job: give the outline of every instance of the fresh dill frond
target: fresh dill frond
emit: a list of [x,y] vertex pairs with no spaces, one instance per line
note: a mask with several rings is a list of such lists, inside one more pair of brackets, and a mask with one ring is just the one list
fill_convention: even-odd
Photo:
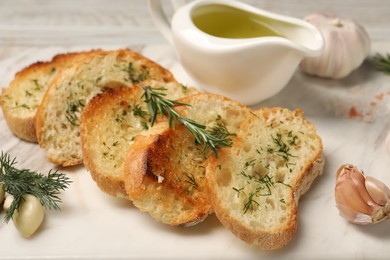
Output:
[[385,54],[385,55],[378,53],[374,56],[373,62],[374,61],[375,68],[378,70],[390,75],[390,53]]
[[195,176],[194,178],[193,174],[189,173],[189,174],[184,175],[188,178],[184,181],[186,182],[193,186],[196,190],[199,187],[197,183],[196,184]]
[[34,88],[35,91],[40,91],[42,88],[43,87],[39,84],[38,79],[33,79],[32,81],[35,87]]
[[[270,153],[276,152],[277,155],[284,159],[285,162],[288,163],[290,158],[293,157],[297,157],[292,154],[291,155],[290,149],[291,147],[283,140],[282,135],[283,134],[277,133],[276,136],[277,137],[271,136],[273,140],[274,144],[278,147],[276,149],[268,148],[267,152],[268,151]],[[297,137],[295,136],[291,136],[292,139],[288,140],[287,142],[292,145],[296,145],[295,144]]]
[[85,107],[85,103],[83,100],[79,99],[80,100],[77,100],[70,102],[67,103],[67,109],[65,113],[65,115],[70,124],[74,126],[79,126],[79,120],[80,114],[84,107]]
[[234,133],[230,133],[227,128],[225,123],[222,122],[222,123],[217,122],[216,125],[211,128],[211,134],[216,137],[220,139],[224,139],[228,140],[229,144],[227,145],[230,146],[232,145],[232,141],[230,138],[237,135]]
[[134,116],[138,116],[139,117],[144,118],[148,115],[147,111],[142,110],[141,106],[139,104],[135,104],[132,108],[133,114]]
[[126,71],[130,80],[134,83],[138,83],[147,79],[149,75],[149,71],[145,69],[140,69],[137,73],[134,67],[132,62],[129,62],[128,66]]
[[243,214],[247,213],[249,211],[254,211],[260,204],[253,198],[255,195],[255,193],[250,193],[246,202],[244,205],[243,210]]
[[219,136],[218,132],[225,132],[222,130],[215,130],[212,132],[207,131],[205,126],[194,121],[179,114],[174,108],[177,105],[181,105],[188,106],[190,105],[176,100],[172,100],[165,98],[166,94],[164,92],[166,89],[162,87],[160,88],[153,88],[149,86],[142,86],[144,90],[143,96],[149,112],[151,116],[151,125],[153,126],[156,120],[158,114],[164,115],[168,116],[169,126],[172,127],[172,125],[176,128],[177,121],[181,122],[184,126],[195,138],[196,143],[203,144],[203,149],[205,151],[208,146],[217,158],[217,149],[222,147],[231,145],[231,140],[226,136]]
[[0,184],[3,184],[6,192],[14,196],[14,199],[10,207],[5,214],[5,221],[8,222],[12,217],[15,210],[17,210],[20,205],[23,201],[23,195],[30,194],[38,198],[41,204],[47,209],[59,210],[60,209],[58,205],[61,201],[59,195],[61,190],[65,190],[71,182],[70,179],[63,174],[58,172],[57,170],[53,171],[49,171],[47,175],[35,172],[28,169],[19,169],[15,167],[16,159],[11,159],[10,155],[2,152],[0,156]]

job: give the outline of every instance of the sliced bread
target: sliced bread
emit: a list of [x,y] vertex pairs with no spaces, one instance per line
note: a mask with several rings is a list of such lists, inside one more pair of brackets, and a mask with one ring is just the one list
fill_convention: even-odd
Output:
[[46,92],[38,109],[36,119],[36,128],[39,145],[46,150],[46,157],[53,163],[63,166],[70,166],[82,163],[82,152],[79,126],[81,113],[90,100],[97,94],[102,92],[106,89],[122,86],[131,87],[133,83],[141,83],[145,81],[153,79],[163,82],[176,82],[171,73],[157,64],[141,55],[128,49],[113,51],[94,51],[76,63],[73,66],[61,71],[51,82]]
[[[125,187],[129,197],[133,204],[142,211],[148,213],[158,221],[170,225],[181,225],[188,226],[196,224],[204,219],[213,211],[205,190],[205,177],[206,159],[212,152],[208,150],[204,151],[202,145],[196,143],[193,135],[179,122],[175,128],[170,128],[165,121],[152,127],[145,135],[136,136],[133,144],[126,155],[124,167]],[[237,133],[241,122],[249,112],[248,108],[236,102],[221,96],[210,94],[202,93],[179,100],[191,106],[177,106],[178,113],[203,125],[210,131],[217,126],[224,126],[230,134]]]
[[322,155],[322,142],[313,124],[304,119],[302,112],[298,110],[292,111],[280,108],[264,108],[250,114],[242,124],[232,148],[226,149],[221,149],[218,154],[218,158],[210,157],[206,172],[206,184],[210,200],[216,215],[223,225],[245,242],[257,245],[264,250],[273,250],[285,246],[292,238],[297,228],[298,198],[308,190],[314,179],[322,173],[324,163]]
[[56,55],[51,61],[34,63],[18,72],[8,87],[3,89],[0,99],[0,104],[7,123],[10,129],[17,137],[30,142],[37,142],[35,120],[36,112],[49,83],[57,74],[60,70],[72,64],[72,62],[86,54],[88,52],[82,52],[78,53],[69,53]]
[[[102,191],[113,196],[128,198],[124,185],[124,179],[122,175],[124,157],[127,151],[132,144],[136,135],[142,134],[150,128],[150,114],[148,113],[147,106],[142,96],[144,92],[142,88],[137,84],[130,88],[116,88],[106,92],[98,94],[91,100],[83,111],[80,120],[80,130],[84,165],[91,175],[93,179]],[[148,85],[153,88],[165,88],[166,98],[172,99],[176,99],[197,93],[195,89],[182,87],[174,82],[164,84],[157,82],[150,82]]]

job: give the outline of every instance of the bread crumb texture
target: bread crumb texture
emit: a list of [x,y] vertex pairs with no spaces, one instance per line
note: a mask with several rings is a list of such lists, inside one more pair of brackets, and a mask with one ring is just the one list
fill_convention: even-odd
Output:
[[[155,135],[151,135],[136,139],[126,158],[126,190],[134,204],[141,210],[147,212],[158,221],[171,225],[183,225],[187,226],[197,224],[213,212],[205,187],[205,171],[208,157],[213,153],[208,150],[204,150],[202,145],[196,143],[193,135],[182,125],[178,123],[175,129],[166,126],[166,130]],[[229,133],[237,133],[240,124],[247,115],[249,110],[242,105],[229,99],[216,95],[203,93],[180,99],[180,101],[190,105],[177,107],[177,111],[182,115],[203,125],[211,131],[217,125],[224,125]],[[140,149],[133,149],[144,146]]]
[[280,108],[271,109],[261,109],[252,113],[243,123],[237,138],[239,139],[231,149],[223,149],[218,159],[211,162],[207,170],[207,176],[211,195],[215,210],[222,222],[244,241],[257,244],[266,249],[274,249],[285,245],[290,239],[296,228],[297,206],[299,195],[296,191],[304,181],[316,159],[322,155],[322,144],[314,126],[303,118],[301,111],[291,111]]
[[[126,87],[112,89],[97,95],[91,100],[83,111],[80,122],[83,157],[84,164],[102,191],[114,196],[128,198],[124,188],[124,183],[122,175],[124,158],[127,151],[134,141],[135,136],[144,134],[150,127],[150,115],[146,104],[143,97],[143,89],[138,84],[130,88]],[[163,88],[167,98],[175,99],[195,93],[197,90],[190,88],[184,88],[179,84],[175,82],[163,83],[155,81],[151,81],[146,84],[153,88]]]
[[107,89],[126,86],[129,87],[135,83],[139,83],[154,79],[163,82],[175,81],[171,73],[137,53],[127,50],[121,50],[117,51],[97,51],[86,57],[75,65],[61,72],[51,83],[37,112],[37,129],[38,141],[41,146],[46,149],[46,156],[54,163],[64,166],[70,166],[82,163],[82,157],[80,135],[79,127],[80,123],[80,116],[83,110],[92,98],[97,94],[106,91]]

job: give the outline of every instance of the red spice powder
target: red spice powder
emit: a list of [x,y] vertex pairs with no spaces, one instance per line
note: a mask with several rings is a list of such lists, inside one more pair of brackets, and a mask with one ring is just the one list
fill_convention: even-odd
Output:
[[351,107],[349,111],[349,117],[353,118],[361,116],[361,114],[357,111],[355,107]]
[[376,99],[381,100],[383,99],[385,94],[383,93],[376,95]]

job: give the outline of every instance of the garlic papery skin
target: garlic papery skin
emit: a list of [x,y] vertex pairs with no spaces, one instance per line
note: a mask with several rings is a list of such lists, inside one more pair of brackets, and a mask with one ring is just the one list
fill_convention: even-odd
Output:
[[333,79],[340,79],[347,76],[361,65],[370,52],[371,42],[365,28],[352,20],[343,19],[331,14],[323,14],[317,13],[305,17],[306,21],[314,25],[322,34],[325,44],[324,49],[322,54],[316,57],[310,57],[303,59],[300,65],[301,70],[308,74]]

